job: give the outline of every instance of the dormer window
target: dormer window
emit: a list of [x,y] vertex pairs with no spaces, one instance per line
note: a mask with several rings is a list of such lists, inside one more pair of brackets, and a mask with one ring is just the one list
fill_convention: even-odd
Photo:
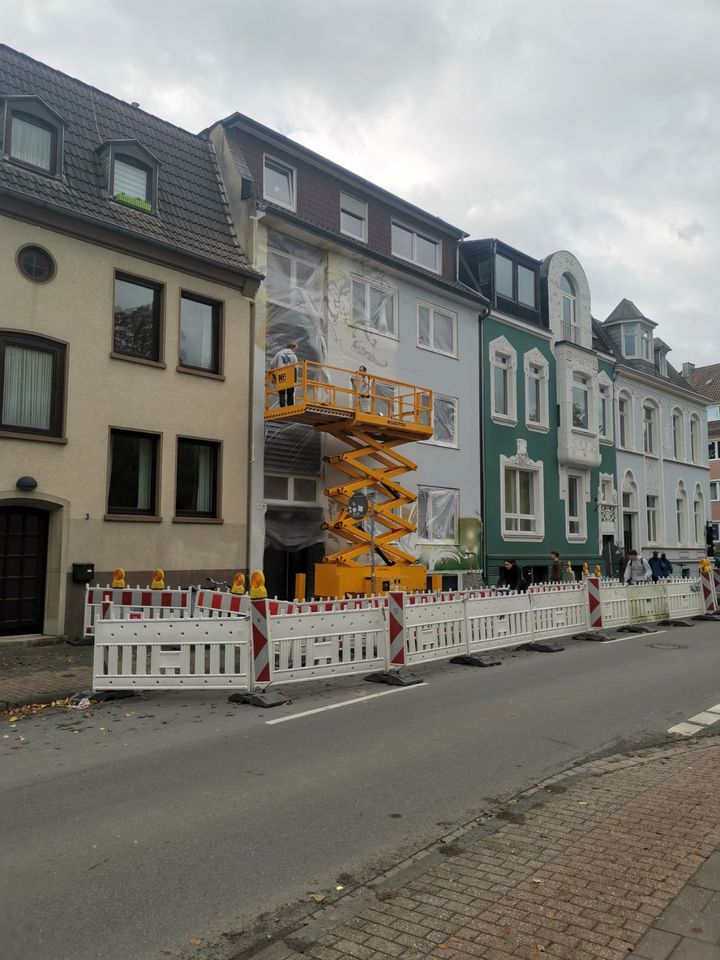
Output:
[[649,331],[645,328],[641,326],[640,333],[641,358],[649,361],[651,357],[651,336]]
[[32,170],[51,176],[60,176],[62,171],[62,150],[64,125],[62,119],[41,100],[33,97],[9,97],[6,101],[4,136],[4,158]]
[[562,326],[562,339],[577,343],[581,340],[577,319],[577,294],[574,281],[568,273],[564,273],[561,278],[560,284]]
[[113,200],[147,213],[157,212],[157,188],[159,161],[136,140],[126,141],[115,141],[105,145],[101,148],[105,155],[106,172],[108,179],[108,193]]
[[650,330],[645,326],[638,324],[625,324],[623,327],[623,353],[626,358],[638,358],[650,361],[652,356],[652,338]]

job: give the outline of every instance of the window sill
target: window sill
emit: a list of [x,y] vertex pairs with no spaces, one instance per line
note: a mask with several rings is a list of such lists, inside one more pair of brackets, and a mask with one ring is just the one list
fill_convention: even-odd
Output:
[[180,364],[176,368],[177,372],[201,377],[218,381],[224,381],[226,377],[222,374],[197,368],[188,367]]
[[527,541],[525,540],[540,541],[544,540],[544,532],[530,531],[509,531],[503,530],[502,535],[502,540]]
[[0,438],[7,439],[11,439],[35,441],[64,445],[68,443],[68,437],[59,437],[40,434],[19,432],[0,428]]
[[588,539],[586,534],[566,534],[566,538],[569,543],[586,543]]
[[659,454],[648,451],[643,451],[643,455],[647,458],[658,460],[660,459]]
[[130,522],[153,523],[162,523],[162,517],[137,514],[105,514],[102,520],[114,522]]
[[182,517],[174,516],[171,523],[206,524],[224,524],[224,518],[202,517]]
[[572,432],[580,435],[597,439],[599,434],[587,428],[572,426],[571,428]]
[[396,341],[399,341],[399,335],[400,334],[380,331],[370,326],[354,320],[351,320],[348,325],[353,328],[365,331],[374,335],[379,336]]
[[456,546],[458,545],[457,540],[441,540],[437,541],[427,540],[420,540],[420,538],[417,542],[417,546],[450,546],[448,545]]
[[494,423],[504,426],[513,427],[517,426],[517,418],[512,418],[514,417],[499,415],[501,414],[492,413],[491,418]]
[[114,350],[109,353],[110,358],[129,362],[153,367],[161,369],[166,369],[166,365],[164,361],[158,361],[115,352]]
[[459,449],[459,443],[447,443],[440,441],[436,441],[432,439],[418,441],[425,445],[430,445],[444,448],[445,449]]
[[391,249],[391,255],[395,258],[401,261],[412,264],[414,266],[432,275],[440,276],[441,272],[439,268],[431,268],[411,258],[400,255]]
[[458,359],[458,355],[457,352],[448,352],[436,349],[431,346],[419,343],[417,343],[417,348],[441,356],[452,359]]
[[613,439],[610,437],[600,436],[599,439],[600,443],[605,445],[610,447],[613,443]]
[[526,428],[534,432],[543,433],[548,433],[550,429],[549,425],[540,423],[526,421]]

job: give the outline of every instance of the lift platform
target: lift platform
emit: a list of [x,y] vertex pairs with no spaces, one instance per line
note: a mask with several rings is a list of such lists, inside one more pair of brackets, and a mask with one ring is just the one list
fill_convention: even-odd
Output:
[[[416,526],[399,515],[400,508],[415,501],[417,496],[398,482],[397,477],[416,469],[416,464],[396,450],[405,443],[428,439],[433,435],[432,390],[370,374],[303,360],[295,365],[270,370],[266,375],[265,421],[303,423],[337,438],[350,449],[325,459],[347,478],[343,483],[326,489],[325,493],[336,506],[332,518],[323,525],[348,542],[346,547],[315,565],[315,594],[320,596],[337,597],[382,593],[390,589],[418,590],[426,587],[426,568],[396,544],[399,538],[414,531]],[[350,503],[352,496],[363,492],[371,505],[369,516],[358,516]]]

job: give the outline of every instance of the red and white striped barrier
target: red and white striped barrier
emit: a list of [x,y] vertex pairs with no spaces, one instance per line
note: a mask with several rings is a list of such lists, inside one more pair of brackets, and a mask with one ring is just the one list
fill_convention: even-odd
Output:
[[593,629],[599,629],[603,627],[602,608],[600,590],[600,579],[596,577],[588,577],[587,582],[590,628]]
[[179,618],[189,617],[191,613],[191,592],[187,589],[152,590],[147,588],[123,589],[114,588],[86,587],[83,636],[94,637],[96,621],[110,616],[117,620],[127,619],[133,620]]
[[247,594],[241,595],[205,589],[197,591],[192,616],[206,618],[248,616],[250,612],[250,599]]
[[264,599],[251,600],[252,661],[252,675],[254,687],[268,684],[271,680],[269,634],[269,616],[268,601]]
[[405,637],[405,603],[408,595],[398,592],[390,592],[388,597],[389,645],[388,655],[389,667],[400,668],[406,665]]
[[711,614],[716,613],[717,609],[714,591],[714,576],[710,573],[702,573],[701,571],[700,576],[704,607],[705,614]]

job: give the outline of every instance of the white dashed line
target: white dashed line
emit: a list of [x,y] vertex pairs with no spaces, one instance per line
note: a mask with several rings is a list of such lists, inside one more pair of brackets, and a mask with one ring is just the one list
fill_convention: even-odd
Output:
[[704,727],[686,723],[681,723],[668,729],[667,733],[674,733],[685,736],[691,736],[701,731]]
[[[404,687],[397,687],[393,689],[372,694],[333,704],[270,720],[265,722],[266,725],[273,725],[290,721],[355,704],[364,702],[392,694],[407,692],[416,689],[424,688],[425,683]],[[720,719],[719,715],[716,719]]]
[[692,736],[720,720],[720,703],[689,718],[687,722],[680,723],[668,729],[667,732],[684,736]]
[[690,723],[705,725],[710,725],[720,720],[720,715],[712,712],[702,712],[688,719]]

